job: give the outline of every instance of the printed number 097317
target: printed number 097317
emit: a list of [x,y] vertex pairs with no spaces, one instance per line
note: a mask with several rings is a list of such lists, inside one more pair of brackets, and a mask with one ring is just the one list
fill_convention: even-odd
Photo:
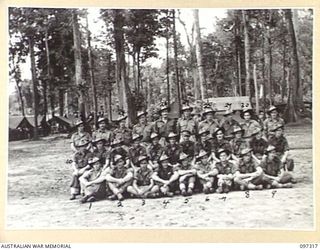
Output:
[[305,249],[311,249],[319,247],[318,246],[318,244],[300,244],[300,248]]

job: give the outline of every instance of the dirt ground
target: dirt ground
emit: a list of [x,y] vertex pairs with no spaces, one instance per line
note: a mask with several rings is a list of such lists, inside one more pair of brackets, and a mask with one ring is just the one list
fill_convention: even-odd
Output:
[[295,161],[295,175],[298,181],[294,188],[290,189],[267,190],[244,192],[237,191],[226,194],[195,195],[187,200],[183,197],[163,198],[146,200],[144,205],[141,199],[129,199],[122,202],[122,207],[115,201],[106,200],[88,204],[79,204],[78,200],[69,201],[69,186],[71,170],[71,165],[65,162],[71,158],[69,140],[64,137],[51,137],[43,138],[39,141],[22,141],[9,143],[8,187],[8,198],[6,210],[6,224],[8,229],[65,228],[121,228],[125,227],[134,228],[179,228],[183,227],[200,228],[297,229],[312,230],[314,226],[313,174],[312,165],[312,124],[287,127],[286,132],[291,150],[291,156]]

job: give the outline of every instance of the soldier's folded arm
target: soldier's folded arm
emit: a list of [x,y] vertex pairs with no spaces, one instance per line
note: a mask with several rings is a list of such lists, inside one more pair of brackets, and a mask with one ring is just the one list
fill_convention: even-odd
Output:
[[142,194],[141,190],[140,189],[137,184],[137,180],[135,179],[134,178],[133,183],[132,185],[135,190],[140,194]]
[[125,177],[123,177],[123,181],[126,182],[130,181],[133,177],[133,173],[131,171],[127,173]]
[[243,174],[239,172],[241,171],[236,171],[235,173],[235,177],[246,178],[252,177],[252,174]]
[[205,179],[209,176],[206,174],[202,171],[197,171],[197,176],[201,179]]
[[175,170],[173,174],[168,181],[168,185],[175,181],[179,178],[179,174],[177,170],[176,171]]
[[218,169],[214,168],[213,170],[208,173],[208,176],[212,176],[213,177],[218,175],[219,173]]
[[105,177],[105,180],[112,183],[119,183],[119,179],[117,178],[112,177],[110,173],[107,173]]
[[257,167],[255,172],[251,173],[251,176],[254,177],[252,178],[257,177],[263,174],[263,169],[259,166]]
[[195,174],[196,172],[194,169],[192,170],[179,170],[179,175],[187,175],[191,176]]
[[164,180],[159,177],[157,172],[154,172],[151,177],[153,180],[160,182],[164,184],[166,184],[166,181]]
[[81,175],[86,171],[90,169],[91,167],[92,166],[89,165],[85,166],[85,167],[78,170],[78,174]]
[[272,176],[265,173],[264,172],[264,176],[273,180],[274,180],[278,181],[278,177]]
[[285,163],[289,154],[289,149],[287,149],[284,153],[282,157],[281,158],[281,162],[284,163]]
[[79,170],[76,162],[73,160],[72,165],[72,167],[74,171],[74,173],[78,173],[78,169]]
[[86,185],[90,182],[88,182],[89,172],[85,172],[79,179],[80,183],[81,183],[86,186],[88,186]]
[[96,179],[88,183],[93,184],[99,184],[103,182],[104,181],[106,181],[106,176],[104,175],[99,176],[97,179]]
[[147,191],[146,189],[144,193],[151,190],[154,185],[154,180],[152,179],[150,179],[150,186],[149,184]]

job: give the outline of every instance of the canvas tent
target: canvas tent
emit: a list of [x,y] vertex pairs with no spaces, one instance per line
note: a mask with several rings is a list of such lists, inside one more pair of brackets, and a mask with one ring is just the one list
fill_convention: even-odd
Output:
[[50,125],[52,132],[55,133],[67,132],[69,133],[72,129],[74,125],[74,121],[70,119],[63,116],[53,116],[48,122]]

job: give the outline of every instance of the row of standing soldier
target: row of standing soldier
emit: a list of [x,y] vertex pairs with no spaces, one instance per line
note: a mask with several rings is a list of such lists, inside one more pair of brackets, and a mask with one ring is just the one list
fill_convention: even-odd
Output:
[[192,107],[187,105],[182,108],[182,117],[177,120],[168,119],[168,106],[162,106],[159,111],[160,119],[150,124],[146,122],[146,112],[137,113],[139,121],[131,130],[125,126],[126,115],[122,115],[117,120],[119,127],[112,131],[107,128],[106,119],[101,118],[97,121],[99,128],[91,134],[84,131],[84,124],[80,120],[77,124],[78,131],[71,137],[71,147],[74,152],[73,163],[74,170],[71,186],[71,200],[83,191],[85,195],[80,202],[84,202],[104,198],[109,192],[109,198],[122,200],[125,192],[137,197],[153,197],[161,195],[172,196],[175,192],[179,192],[183,195],[191,195],[195,189],[201,190],[206,193],[215,192],[227,192],[233,189],[261,189],[265,187],[292,187],[291,183],[295,181],[291,173],[293,169],[293,160],[288,157],[289,148],[287,140],[283,135],[284,127],[284,120],[280,118],[276,107],[271,106],[268,111],[269,117],[263,121],[262,117],[257,121],[252,119],[253,109],[242,109],[241,116],[243,122],[239,124],[233,117],[233,112],[227,110],[224,114],[224,119],[220,121],[215,115],[216,111],[207,105],[202,113],[203,121],[198,121],[197,117],[192,117]]

